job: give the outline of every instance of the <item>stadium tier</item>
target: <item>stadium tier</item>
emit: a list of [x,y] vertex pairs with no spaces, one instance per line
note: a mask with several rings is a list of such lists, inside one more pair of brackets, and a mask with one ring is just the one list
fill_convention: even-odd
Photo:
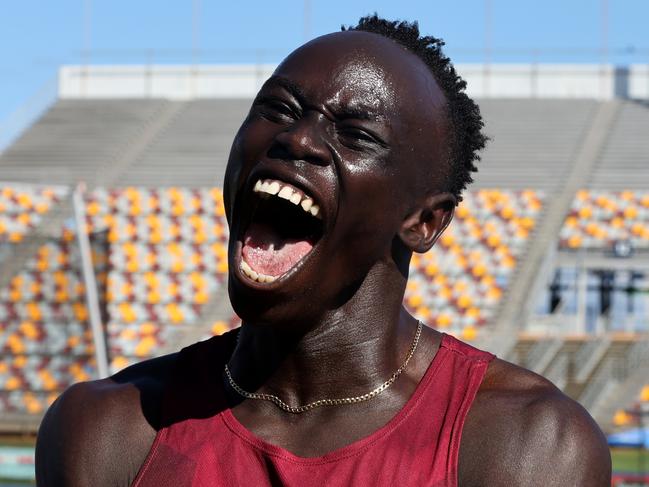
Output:
[[[0,360],[0,408],[7,411],[23,410],[32,414],[42,413],[45,406],[55,398],[61,390],[75,382],[95,377],[94,348],[91,334],[87,325],[88,312],[84,297],[84,288],[78,263],[80,261],[72,233],[65,232],[59,240],[48,242],[40,247],[36,256],[27,261],[25,269],[12,278],[8,286],[0,292],[0,349],[2,353]],[[105,287],[107,258],[103,242],[99,240],[92,246],[99,288]]]
[[232,138],[250,108],[251,100],[208,100],[177,102],[177,110],[170,119],[167,125],[152,137],[147,147],[122,175],[112,183],[116,186],[146,186],[150,187],[165,186],[201,187],[212,184],[221,186]]
[[591,189],[620,192],[624,190],[631,190],[646,191],[649,186],[649,137],[649,102],[637,100],[621,103],[616,119],[608,135],[606,144],[601,153],[589,178],[587,187]]
[[[0,411],[38,415],[66,385],[97,376],[79,249],[70,224],[59,237],[37,240],[37,231],[54,209],[63,207],[73,185],[84,180],[89,188],[85,199],[86,230],[90,233],[111,370],[175,349],[183,336],[193,340],[224,331],[238,323],[235,317],[212,308],[218,299],[224,300],[228,232],[220,189],[232,139],[252,100],[248,99],[60,99],[0,156],[0,179],[19,183],[0,183],[0,265],[6,269],[16,250],[38,242],[30,256],[5,282],[0,274]],[[413,256],[404,304],[418,317],[436,327],[482,346],[484,336],[509,345],[496,353],[546,375],[584,403],[604,422],[611,421],[617,408],[633,403],[646,380],[635,332],[614,328],[615,336],[593,336],[573,326],[580,301],[563,306],[574,314],[562,315],[547,304],[541,320],[525,309],[533,308],[547,282],[542,280],[560,266],[576,266],[575,254],[586,262],[590,253],[599,259],[593,266],[609,265],[600,259],[615,242],[626,241],[636,252],[632,258],[614,265],[630,273],[647,268],[643,260],[649,245],[649,139],[649,105],[629,100],[545,99],[480,99],[490,142],[471,185],[450,226],[430,253]],[[564,333],[548,338],[549,330]]]
[[[99,188],[88,194],[85,204],[87,229],[93,235],[103,235],[105,254],[96,249],[93,256],[97,274],[105,288],[102,292],[109,352],[113,372],[137,361],[157,355],[173,338],[174,328],[200,323],[202,309],[222,285],[227,271],[227,230],[221,192],[218,188],[202,189],[163,188],[159,189],[127,188],[113,191]],[[78,380],[86,380],[95,376],[92,339],[88,324],[88,312],[84,304],[84,285],[77,263],[79,259],[71,232],[67,231],[60,241],[48,242],[28,264],[28,269],[13,278],[0,306],[1,338],[4,353],[0,386],[5,409],[39,413],[61,389]],[[406,303],[421,319],[470,340],[493,316],[542,208],[543,194],[533,191],[478,190],[468,193],[456,213],[457,219],[434,250],[413,259]],[[220,324],[206,331],[223,331],[229,327]]]
[[219,189],[182,189],[173,187],[159,190],[131,188],[108,191],[99,188],[90,195],[86,206],[88,226],[93,230],[107,228],[110,247],[110,268],[106,294],[109,344],[114,369],[155,354],[168,342],[170,326],[197,324],[203,307],[222,285],[227,269],[227,247],[228,231],[224,216],[222,195]]
[[455,213],[455,219],[431,251],[422,255],[414,255],[411,264],[411,272],[406,295],[406,304],[419,318],[435,327],[461,336],[465,339],[475,339],[479,328],[492,319],[504,293],[507,289],[518,260],[524,255],[527,242],[541,213],[544,195],[536,191],[477,190],[468,192]]
[[[64,99],[57,102],[0,156],[3,179],[25,182],[73,184],[81,180],[92,186],[124,186],[154,187],[167,186],[200,187],[221,185],[232,139],[251,104],[251,99],[207,99],[180,101],[160,100],[126,100]],[[592,119],[601,102],[592,100],[568,99],[486,99],[479,102],[485,119],[486,133],[492,138],[480,164],[481,171],[476,174],[474,188],[534,189],[552,193],[561,187]]]
[[111,100],[84,101],[59,100],[26,132],[0,155],[0,164],[2,168],[2,180],[32,182],[42,184],[68,184],[81,180],[93,185],[109,175],[115,162],[124,155],[127,147],[141,138],[147,126],[155,121],[168,102],[161,100]]
[[635,249],[649,249],[649,190],[632,190],[626,189],[614,192],[599,190],[582,190],[577,193],[560,233],[560,247],[568,249],[588,248],[593,249],[610,249],[616,241],[627,241]]
[[[106,327],[112,370],[116,371],[131,363],[158,354],[163,346],[169,345],[170,327],[195,324],[204,306],[222,285],[227,267],[227,231],[220,189],[178,189],[148,190],[127,188],[113,191],[98,189],[88,195],[85,202],[87,228],[93,237],[93,257]],[[80,259],[74,233],[68,229],[63,231],[60,238],[46,242],[0,293],[0,410],[42,413],[47,404],[63,389],[72,383],[96,377],[93,343],[88,321],[84,284],[79,267]],[[48,210],[44,205],[55,203],[55,193],[51,189],[5,186],[0,191],[4,197],[0,221],[12,218],[19,212],[35,222]],[[0,233],[6,245],[16,245],[30,238],[28,225]],[[216,331],[227,330],[220,324]]]
[[575,156],[600,103],[593,100],[577,99],[558,100],[546,99],[485,99],[478,102],[485,121],[485,132],[491,139],[479,164],[479,170],[472,188],[499,188],[520,190],[531,188],[553,194],[561,189],[573,165]]
[[60,200],[65,195],[65,190],[58,188],[50,188],[44,187],[35,189],[31,187],[5,186],[0,189],[0,244],[4,242],[18,243],[28,231],[39,223],[43,214],[47,212],[51,206]]

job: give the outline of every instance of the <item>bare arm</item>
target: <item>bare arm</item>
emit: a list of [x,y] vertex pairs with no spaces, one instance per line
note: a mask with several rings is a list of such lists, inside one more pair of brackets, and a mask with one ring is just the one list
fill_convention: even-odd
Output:
[[108,379],[77,384],[69,388],[48,410],[39,429],[36,448],[36,476],[39,487],[70,487],[94,485],[109,486],[130,485],[149,451],[156,434],[156,410],[159,405],[161,389],[174,356],[168,356],[138,364]]
[[509,376],[508,386],[504,387],[502,381],[496,380],[487,386],[485,391],[480,394],[467,420],[460,453],[460,486],[546,486],[609,487],[611,479],[611,461],[606,439],[596,423],[580,405],[563,394],[551,384],[538,376],[508,364],[501,363]]

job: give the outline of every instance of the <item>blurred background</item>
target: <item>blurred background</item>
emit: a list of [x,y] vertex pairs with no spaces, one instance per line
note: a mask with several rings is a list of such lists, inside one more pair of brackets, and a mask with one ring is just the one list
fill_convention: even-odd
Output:
[[317,0],[266,2],[67,0],[52,2],[25,0],[3,4],[0,79],[0,485],[34,483],[33,448],[36,429],[48,405],[71,383],[100,377],[239,325],[226,296],[228,226],[225,222],[221,186],[230,143],[258,88],[287,54],[309,39],[356,23],[361,16],[375,12],[389,19],[418,20],[422,33],[440,37],[482,111],[491,141],[451,226],[431,252],[413,258],[405,305],[428,324],[544,375],[587,408],[608,435],[614,459],[614,485],[649,485],[649,12],[645,0],[597,0],[549,1],[480,0],[459,2],[321,1]]

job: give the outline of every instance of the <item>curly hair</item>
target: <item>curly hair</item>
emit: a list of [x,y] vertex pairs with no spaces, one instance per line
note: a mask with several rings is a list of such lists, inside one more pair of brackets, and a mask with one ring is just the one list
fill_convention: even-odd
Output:
[[471,172],[477,172],[476,162],[481,159],[479,152],[485,147],[488,137],[481,132],[484,125],[478,105],[465,93],[466,83],[457,73],[449,58],[441,50],[445,44],[443,40],[430,36],[421,36],[417,22],[391,21],[383,19],[375,15],[362,17],[356,26],[342,27],[342,31],[351,30],[368,32],[378,34],[395,41],[420,58],[428,67],[446,98],[448,120],[451,130],[451,139],[448,146],[450,172],[447,182],[447,190],[456,196],[458,202],[462,200],[461,193],[472,180]]

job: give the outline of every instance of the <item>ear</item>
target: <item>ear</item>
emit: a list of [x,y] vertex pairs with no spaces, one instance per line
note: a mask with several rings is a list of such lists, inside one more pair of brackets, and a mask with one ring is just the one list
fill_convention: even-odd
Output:
[[399,232],[399,236],[403,243],[413,252],[423,253],[429,250],[451,222],[454,214],[454,210],[457,204],[457,198],[450,193],[445,192],[427,196],[420,205],[415,208],[413,212],[406,217]]

